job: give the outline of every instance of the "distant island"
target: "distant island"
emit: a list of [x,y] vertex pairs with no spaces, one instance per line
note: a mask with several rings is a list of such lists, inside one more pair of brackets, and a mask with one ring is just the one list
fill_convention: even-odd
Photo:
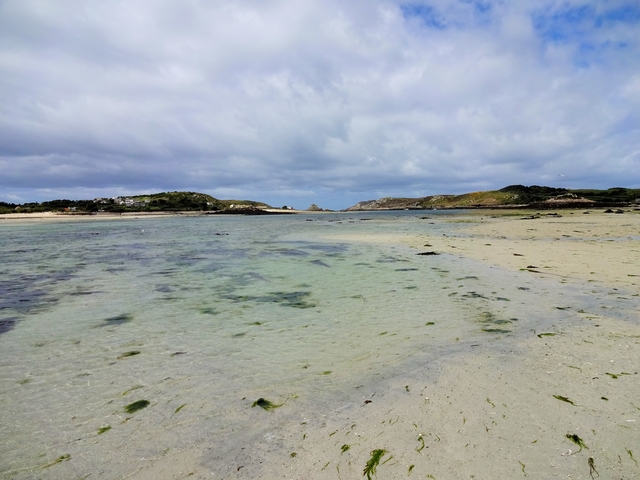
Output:
[[[456,195],[435,195],[416,198],[388,197],[375,200],[362,201],[344,210],[345,212],[387,210],[462,209],[485,208],[530,208],[541,209],[640,206],[640,189],[612,188],[606,190],[586,189],[571,189],[537,186],[512,185],[498,190],[474,192]],[[265,203],[251,200],[220,200],[204,193],[175,191],[152,194],[103,198],[98,198],[91,200],[57,200],[20,204],[0,202],[0,214],[56,212],[79,215],[101,214],[195,212],[214,214],[239,214],[252,215],[297,212],[290,207],[284,206],[275,208]],[[329,211],[312,204],[305,212],[318,212]]]
[[[273,207],[264,203],[250,200],[220,200],[206,194],[194,192],[179,192],[175,191],[144,195],[122,196],[107,198],[98,198],[91,200],[55,200],[38,203],[15,204],[0,202],[0,214],[22,213],[62,212],[73,214],[124,213],[150,213],[192,211],[218,213],[262,213]],[[280,210],[287,210],[286,206]]]
[[640,189],[612,188],[606,190],[584,189],[571,189],[537,186],[511,185],[499,190],[474,192],[457,195],[436,195],[417,198],[400,198],[388,197],[376,200],[362,201],[353,206],[346,209],[346,211],[405,210],[479,208],[530,208],[541,209],[605,207],[640,206]]

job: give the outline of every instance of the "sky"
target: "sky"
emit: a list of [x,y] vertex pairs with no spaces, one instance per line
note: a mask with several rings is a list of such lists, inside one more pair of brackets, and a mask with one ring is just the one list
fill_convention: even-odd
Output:
[[0,0],[0,201],[19,203],[65,198],[86,199],[168,191],[198,191],[222,199],[248,199],[305,209],[313,203],[323,208],[342,209],[361,201],[389,196],[408,197],[497,189],[513,184],[579,188],[640,187],[640,2],[636,0],[444,0],[420,1],[363,0]]

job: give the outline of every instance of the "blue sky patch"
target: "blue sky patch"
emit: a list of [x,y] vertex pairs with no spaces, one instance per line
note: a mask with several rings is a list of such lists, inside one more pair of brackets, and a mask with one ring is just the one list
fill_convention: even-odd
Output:
[[434,7],[428,5],[414,4],[409,4],[405,5],[401,5],[401,10],[405,18],[419,18],[426,26],[437,29],[446,29],[446,24],[442,16],[436,11]]

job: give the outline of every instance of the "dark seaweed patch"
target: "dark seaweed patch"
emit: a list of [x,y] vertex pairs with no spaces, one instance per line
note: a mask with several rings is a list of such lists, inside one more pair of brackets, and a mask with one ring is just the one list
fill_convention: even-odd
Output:
[[116,316],[105,319],[99,327],[115,326],[131,322],[133,320],[134,316],[130,314],[122,314],[117,316]]
[[136,412],[149,406],[150,402],[147,400],[141,400],[134,402],[124,407],[124,409],[127,413],[131,414]]
[[[52,303],[56,303],[58,300],[48,296],[48,292],[43,289],[37,287],[35,283],[47,283],[48,276],[27,275],[29,276],[16,276],[14,279],[6,281],[0,281],[0,310],[12,310],[18,313],[28,313]],[[49,283],[56,283],[54,281]]]
[[258,406],[267,411],[269,411],[279,407],[283,405],[281,404],[276,404],[270,401],[263,398],[259,398],[259,399],[255,401],[252,405],[252,408]]
[[72,457],[68,454],[66,454],[59,457],[55,460],[50,463],[43,466],[41,467],[44,469],[65,461],[69,460]]
[[330,268],[330,266],[324,262],[320,260],[316,259],[311,261],[312,264],[325,267]]
[[400,269],[395,269],[395,271],[400,271],[404,272],[413,271],[417,271],[420,269],[414,268],[398,268]]
[[479,322],[485,325],[481,330],[488,333],[511,333],[510,331],[503,328],[496,328],[495,325],[507,325],[518,320],[514,318],[506,319],[499,318],[491,312],[482,312],[479,317]]
[[482,328],[482,331],[489,333],[501,333],[499,334],[511,333],[511,331],[509,330],[497,328]]
[[553,395],[553,397],[559,400],[570,404],[574,406],[575,406],[575,403],[567,397],[559,395]]
[[236,302],[253,301],[264,303],[276,303],[285,306],[303,309],[317,307],[317,302],[308,299],[312,292],[304,291],[295,291],[293,292],[271,292],[265,295],[259,296],[251,296],[245,295],[241,296],[235,295],[223,295],[223,298]]
[[219,313],[216,309],[212,308],[203,308],[199,311],[203,314],[212,315],[216,315]]
[[8,332],[14,328],[16,324],[17,320],[17,317],[10,317],[8,318],[0,319],[0,334],[2,334]]
[[377,263],[392,263],[403,262],[407,262],[408,260],[390,256],[385,256],[376,260]]
[[588,449],[588,448],[584,443],[582,439],[576,434],[566,434],[565,437],[580,447],[580,451],[579,449],[578,454],[583,448]]
[[127,357],[134,356],[140,354],[140,351],[128,351],[130,352],[126,352],[118,356],[117,359],[122,359]]
[[303,256],[307,256],[310,254],[309,253],[301,250],[290,248],[281,248],[272,250],[270,251],[281,255],[297,257]]
[[102,293],[98,291],[81,290],[77,290],[79,291],[69,293],[70,296],[79,296],[90,295],[98,293]]
[[489,299],[489,298],[485,296],[474,291],[470,291],[465,294],[462,295],[463,298],[476,298]]
[[110,425],[107,425],[107,426],[99,428],[97,434],[100,435],[108,431],[112,428]]

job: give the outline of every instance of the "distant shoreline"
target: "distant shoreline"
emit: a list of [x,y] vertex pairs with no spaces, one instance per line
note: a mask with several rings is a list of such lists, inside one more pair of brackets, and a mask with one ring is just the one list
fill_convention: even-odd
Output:
[[[613,207],[609,205],[579,205],[548,204],[544,205],[498,206],[479,206],[449,207],[434,209],[400,208],[396,209],[390,208],[348,210],[334,211],[322,211],[267,209],[239,209],[235,211],[170,211],[148,212],[126,212],[118,213],[110,212],[88,213],[49,212],[31,213],[18,213],[0,214],[0,225],[23,223],[73,221],[122,220],[131,219],[169,217],[228,216],[226,215],[247,216],[305,214],[311,215],[326,214],[348,214],[387,211],[403,211],[428,212],[434,210],[467,210],[476,212],[485,211],[518,211],[529,212],[555,210],[565,210],[586,211]],[[622,206],[612,206],[619,209],[608,213],[623,213],[622,207],[628,211],[638,211],[637,204]]]

